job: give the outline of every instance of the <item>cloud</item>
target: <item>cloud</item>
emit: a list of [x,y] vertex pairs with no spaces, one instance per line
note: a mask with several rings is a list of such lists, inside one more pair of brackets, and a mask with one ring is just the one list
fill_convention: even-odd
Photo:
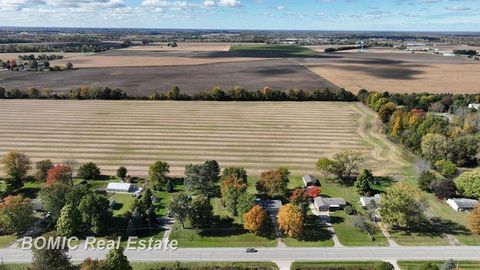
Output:
[[230,7],[237,7],[241,6],[241,4],[240,0],[219,0],[217,4],[219,5],[217,6]]
[[281,11],[286,9],[286,7],[282,5],[280,5],[275,8],[280,11]]
[[471,8],[461,5],[451,5],[453,6],[449,6],[445,8],[446,10],[453,11],[464,11],[471,10]]

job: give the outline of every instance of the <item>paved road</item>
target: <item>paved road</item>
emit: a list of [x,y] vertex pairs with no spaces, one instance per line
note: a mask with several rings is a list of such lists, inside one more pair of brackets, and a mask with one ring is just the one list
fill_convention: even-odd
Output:
[[[246,253],[244,248],[185,248],[174,251],[170,251],[148,250],[144,251],[136,250],[127,250],[126,253],[130,261],[233,261],[276,261],[329,260],[333,261],[352,260],[445,260],[450,258],[458,260],[480,260],[480,247],[450,246],[442,247],[349,247],[327,248],[259,248],[257,253]],[[31,262],[31,254],[29,250],[9,249],[0,249],[0,256],[5,263],[18,262]],[[106,250],[80,250],[71,251],[70,255],[74,261],[80,261],[88,257],[95,258],[103,258],[107,252]]]

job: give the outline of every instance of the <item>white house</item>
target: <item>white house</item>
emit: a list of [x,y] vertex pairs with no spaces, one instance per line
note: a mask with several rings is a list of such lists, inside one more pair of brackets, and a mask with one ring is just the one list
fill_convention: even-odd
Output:
[[456,198],[452,199],[448,199],[447,201],[447,204],[451,206],[455,211],[469,211],[474,209],[478,203],[478,201],[477,200],[462,198]]
[[134,185],[130,183],[124,183],[112,182],[110,183],[109,183],[106,189],[106,192],[115,193],[132,193],[136,191],[136,189]]
[[365,208],[371,205],[373,201],[377,207],[380,205],[381,199],[381,195],[379,194],[377,194],[372,197],[363,197],[365,196],[360,197],[360,204]]

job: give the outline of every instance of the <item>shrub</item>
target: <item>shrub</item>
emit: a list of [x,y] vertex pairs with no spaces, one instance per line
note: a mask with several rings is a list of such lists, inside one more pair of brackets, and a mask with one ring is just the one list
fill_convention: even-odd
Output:
[[420,266],[419,270],[439,270],[439,267],[433,263],[429,262],[428,263],[424,263],[424,264]]
[[351,205],[347,205],[344,210],[347,213],[345,214],[352,215],[356,215],[357,213],[356,209],[352,206]]
[[454,197],[456,194],[456,186],[454,182],[452,180],[446,179],[437,184],[434,189],[435,195],[440,199],[446,199]]
[[393,270],[394,268],[394,267],[391,263],[387,262],[379,262],[381,263],[377,263],[374,268],[376,270]]
[[434,164],[436,168],[441,175],[445,177],[451,177],[456,175],[457,171],[457,166],[453,163],[449,161],[443,160],[439,160],[441,161],[438,161]]
[[428,171],[424,171],[426,172],[422,172],[419,178],[418,183],[419,188],[423,191],[431,191],[431,185],[436,179],[435,175],[432,172]]

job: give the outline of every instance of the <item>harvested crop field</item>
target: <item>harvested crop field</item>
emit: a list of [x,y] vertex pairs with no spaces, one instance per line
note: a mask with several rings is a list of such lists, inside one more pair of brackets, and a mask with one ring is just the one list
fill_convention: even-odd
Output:
[[124,90],[130,95],[145,96],[152,95],[155,91],[162,92],[170,89],[174,86],[179,86],[182,92],[191,94],[201,92],[209,91],[214,87],[219,87],[228,90],[236,86],[257,90],[267,86],[276,89],[286,90],[299,88],[304,89],[325,88],[338,89],[335,85],[315,74],[306,68],[286,60],[266,60],[264,61],[256,61],[186,66],[170,66],[125,68],[85,68],[76,70],[59,72],[0,72],[0,86],[10,89],[15,88],[26,89],[32,86],[42,90],[47,88],[56,92],[63,92],[73,88],[98,84]]
[[404,162],[396,156],[395,146],[386,148],[380,143],[383,139],[380,134],[366,128],[374,125],[374,114],[360,103],[322,102],[280,102],[276,103],[258,102],[182,102],[126,101],[60,101],[38,100],[1,100],[0,113],[2,117],[2,128],[0,132],[0,155],[14,150],[26,153],[35,161],[42,159],[51,159],[56,162],[75,159],[80,163],[95,161],[105,174],[113,174],[118,166],[126,165],[132,175],[146,175],[149,165],[158,159],[169,162],[173,174],[182,175],[186,163],[199,163],[211,159],[218,160],[222,166],[243,166],[253,175],[258,175],[261,171],[286,165],[294,174],[315,173],[315,162],[319,157],[328,156],[343,150],[358,150],[368,155],[368,166],[378,173],[386,172],[389,167],[402,166]]
[[334,53],[331,58],[313,59],[299,59],[303,64],[317,74],[341,87],[354,91],[364,88],[371,90],[407,93],[411,92],[454,93],[478,93],[480,89],[477,78],[480,71],[480,62],[462,57],[451,57],[421,53],[384,53],[380,52],[368,53],[361,53],[357,51]]

